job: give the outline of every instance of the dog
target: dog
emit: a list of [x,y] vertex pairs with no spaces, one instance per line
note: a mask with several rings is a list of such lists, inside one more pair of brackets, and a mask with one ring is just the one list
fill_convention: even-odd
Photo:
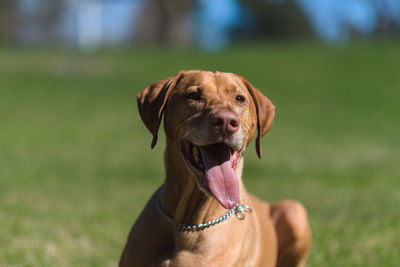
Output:
[[166,148],[164,156],[166,177],[165,182],[153,195],[133,226],[129,235],[118,266],[304,266],[311,243],[311,234],[305,208],[298,201],[286,200],[271,204],[261,201],[247,192],[242,182],[243,152],[256,134],[256,150],[258,157],[262,156],[261,138],[270,128],[274,118],[275,108],[271,101],[242,76],[230,73],[191,70],[180,72],[174,76],[148,86],[137,96],[139,112],[144,123],[153,136],[151,148],[156,145],[158,132],[163,115],[166,135]]

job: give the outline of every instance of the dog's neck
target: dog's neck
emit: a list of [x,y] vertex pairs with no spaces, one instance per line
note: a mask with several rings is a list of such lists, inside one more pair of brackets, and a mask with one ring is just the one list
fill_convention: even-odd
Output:
[[[196,178],[184,161],[183,155],[178,147],[172,141],[167,139],[167,143],[164,158],[166,169],[166,179],[161,196],[161,204],[166,213],[176,221],[180,223],[191,224],[199,224],[214,219],[219,216],[223,215],[226,211],[216,199],[206,195],[203,191],[199,189],[196,182]],[[241,180],[241,176],[243,164],[243,158],[238,163],[236,170],[236,174],[240,181],[240,188],[241,194],[244,189]]]

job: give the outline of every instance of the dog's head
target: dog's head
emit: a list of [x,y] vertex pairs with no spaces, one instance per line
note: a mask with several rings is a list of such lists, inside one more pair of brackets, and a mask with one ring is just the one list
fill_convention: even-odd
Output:
[[153,135],[152,149],[157,141],[157,135],[163,114],[165,114],[164,125],[167,137],[179,148],[187,166],[195,175],[197,184],[204,192],[213,196],[227,209],[235,206],[239,200],[239,181],[234,172],[239,159],[257,131],[256,148],[258,156],[262,157],[261,138],[269,129],[273,121],[275,108],[271,101],[255,88],[243,77],[230,73],[226,73],[202,71],[182,71],[175,76],[148,86],[137,96],[140,115],[145,124]]

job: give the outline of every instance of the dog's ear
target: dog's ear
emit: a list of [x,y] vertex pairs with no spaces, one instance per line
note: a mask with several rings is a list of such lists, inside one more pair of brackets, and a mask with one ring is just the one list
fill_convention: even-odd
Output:
[[139,112],[142,120],[148,129],[153,135],[153,139],[151,145],[153,149],[156,144],[158,136],[158,132],[162,117],[163,113],[165,109],[168,98],[176,84],[179,79],[181,73],[179,73],[174,76],[155,83],[148,86],[141,91],[137,96],[137,100]]
[[275,111],[275,107],[270,100],[266,97],[257,89],[253,86],[251,84],[245,77],[239,76],[242,81],[245,85],[251,95],[256,107],[257,117],[257,130],[256,147],[256,151],[259,158],[263,157],[262,156],[262,150],[261,137],[267,133],[271,126],[274,119]]

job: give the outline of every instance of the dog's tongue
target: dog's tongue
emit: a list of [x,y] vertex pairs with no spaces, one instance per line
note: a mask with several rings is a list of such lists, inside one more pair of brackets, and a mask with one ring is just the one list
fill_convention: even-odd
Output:
[[206,146],[201,146],[200,149],[205,169],[205,174],[208,184],[210,190],[213,195],[225,209],[231,209],[239,202],[239,182],[232,167],[230,148],[226,145],[222,143]]

